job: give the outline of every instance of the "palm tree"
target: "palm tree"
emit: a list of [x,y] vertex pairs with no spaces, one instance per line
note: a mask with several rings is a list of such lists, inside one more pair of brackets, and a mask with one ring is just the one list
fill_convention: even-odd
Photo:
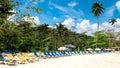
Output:
[[56,25],[56,33],[57,31],[56,38],[57,41],[56,48],[65,44],[62,42],[67,40],[63,39],[65,38],[66,33],[68,33],[68,29],[61,23],[60,23]]
[[112,18],[109,23],[111,23],[111,25],[114,25],[115,28],[115,23],[117,22],[115,18]]
[[115,18],[112,18],[109,23],[111,23],[112,26],[113,24],[113,41],[114,39],[113,44],[114,46],[115,44],[115,26],[116,22],[117,22]]
[[[100,3],[94,2],[96,3],[93,3],[91,10],[93,11],[91,11],[97,19],[97,32],[99,29],[99,20],[98,20],[101,13],[103,13],[104,8],[103,7],[101,3]],[[98,44],[98,35],[97,33],[96,40],[96,48]]]

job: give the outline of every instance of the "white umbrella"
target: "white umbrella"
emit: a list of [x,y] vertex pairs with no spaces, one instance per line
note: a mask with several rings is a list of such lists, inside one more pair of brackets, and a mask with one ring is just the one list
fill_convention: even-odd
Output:
[[67,44],[63,46],[66,46],[64,47],[71,48],[75,48],[75,46],[71,44]]
[[102,49],[98,48],[95,48],[96,51],[100,51]]
[[110,51],[111,49],[109,47],[108,49],[104,49]]
[[87,50],[92,51],[93,49],[92,48],[88,48]]

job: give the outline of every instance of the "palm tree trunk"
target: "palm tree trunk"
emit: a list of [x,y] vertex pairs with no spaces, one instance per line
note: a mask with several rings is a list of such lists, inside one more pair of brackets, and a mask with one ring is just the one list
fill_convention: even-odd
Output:
[[99,40],[98,36],[99,28],[99,17],[97,17],[97,29],[96,40],[96,49],[98,45],[98,40]]
[[115,24],[114,22],[113,31],[113,46],[116,46],[115,35]]

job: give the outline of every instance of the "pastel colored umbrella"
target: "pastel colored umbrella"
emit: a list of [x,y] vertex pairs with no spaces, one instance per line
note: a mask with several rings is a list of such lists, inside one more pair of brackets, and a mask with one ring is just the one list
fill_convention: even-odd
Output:
[[60,51],[70,50],[70,49],[65,47],[61,47],[57,49]]
[[68,51],[71,49],[67,48],[64,50]]
[[67,44],[63,46],[66,46],[64,47],[71,48],[75,48],[75,46],[71,44]]
[[62,47],[58,48],[59,51],[63,51],[66,50],[66,47]]

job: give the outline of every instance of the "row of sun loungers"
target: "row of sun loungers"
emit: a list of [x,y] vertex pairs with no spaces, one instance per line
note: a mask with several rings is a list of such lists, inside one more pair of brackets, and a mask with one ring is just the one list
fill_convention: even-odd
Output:
[[12,65],[22,64],[31,63],[38,61],[40,60],[38,59],[40,59],[44,58],[42,59],[51,58],[63,57],[68,56],[77,55],[84,54],[82,55],[87,54],[98,54],[105,53],[102,51],[95,52],[93,51],[85,51],[87,52],[83,51],[79,51],[81,52],[75,51],[62,51],[48,52],[44,52],[38,51],[40,52],[27,53],[21,52],[23,53],[17,53],[15,50],[13,54],[13,51],[12,53],[7,51],[6,49],[5,52],[1,53],[0,56],[0,62],[5,64]]
[[84,54],[82,55],[87,54],[102,54],[106,52],[102,51],[96,51],[98,52],[94,51],[79,51],[81,52],[75,51],[57,51],[53,52],[41,52],[43,53],[39,52],[34,52],[34,56],[44,58],[51,58],[55,57],[53,58],[58,57],[70,56],[75,55],[79,55]]
[[11,65],[24,64],[30,62],[28,63],[33,63],[34,62],[39,60],[37,58],[33,56],[29,56],[28,53],[16,53],[16,55],[14,55],[10,53],[8,54],[0,54],[0,61],[1,63]]

